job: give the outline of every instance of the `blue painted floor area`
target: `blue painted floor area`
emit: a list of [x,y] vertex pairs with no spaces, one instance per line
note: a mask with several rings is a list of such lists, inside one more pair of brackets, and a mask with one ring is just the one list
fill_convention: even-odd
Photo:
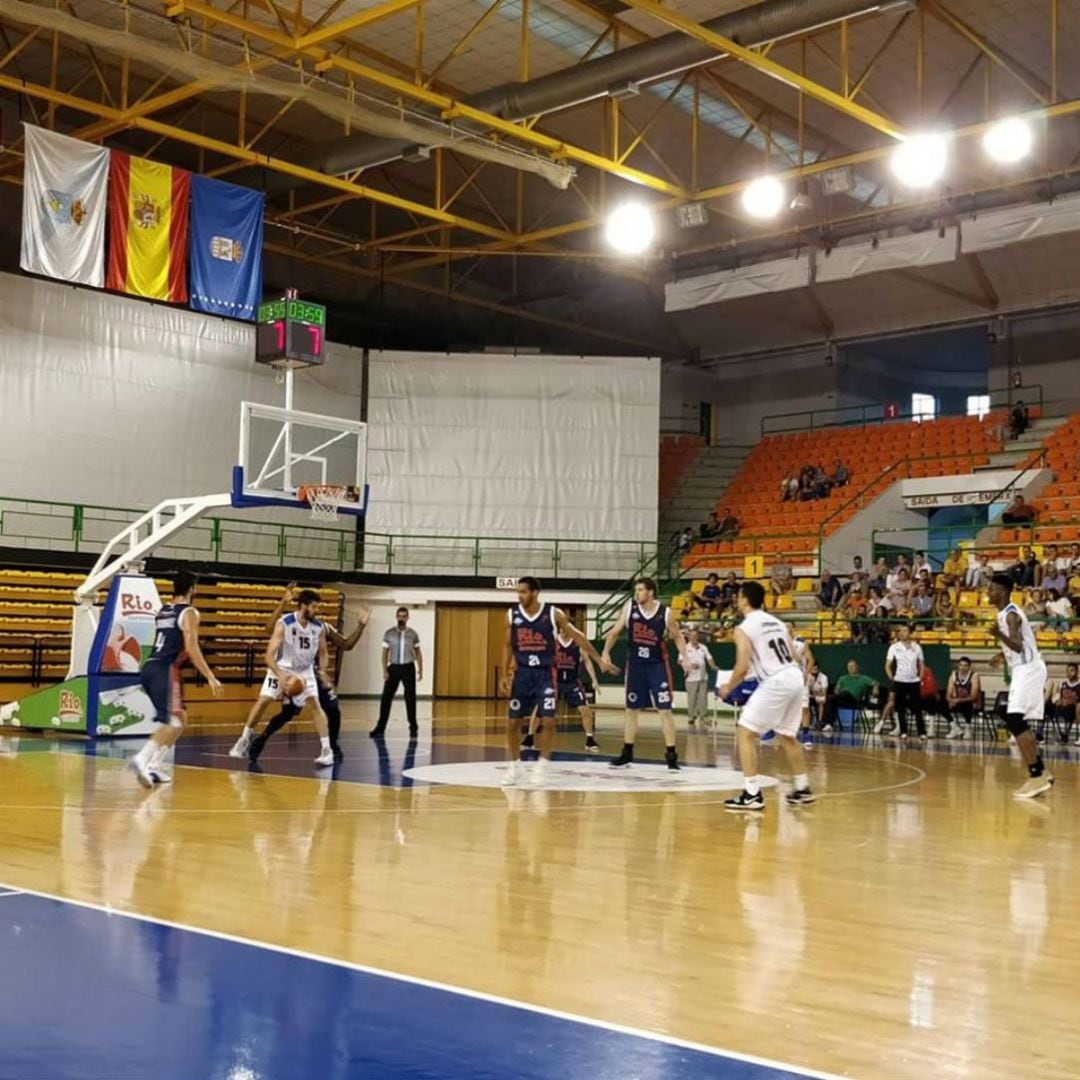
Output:
[[0,896],[0,1080],[397,1080],[402,1077],[429,1080],[675,1080],[790,1080],[807,1074],[707,1052],[299,956],[25,894]]

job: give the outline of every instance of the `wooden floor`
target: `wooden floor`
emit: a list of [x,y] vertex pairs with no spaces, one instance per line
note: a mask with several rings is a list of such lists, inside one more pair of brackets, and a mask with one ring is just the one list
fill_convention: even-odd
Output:
[[[770,790],[764,818],[746,820],[723,813],[723,793],[592,793],[427,786],[398,787],[247,772],[221,757],[221,768],[177,768],[173,787],[143,793],[120,760],[56,751],[57,744],[24,737],[0,756],[0,885],[60,895],[421,977],[838,1075],[893,1080],[1024,1078],[1075,1080],[1080,1071],[1080,777],[1075,749],[1053,764],[1058,784],[1047,798],[1025,805],[1009,797],[1023,775],[1004,747],[985,755],[944,743],[926,752],[881,743],[813,750],[812,783],[825,797],[812,809],[789,811]],[[441,704],[432,760],[453,761],[501,741],[490,705]],[[346,703],[349,755],[375,754],[363,734],[372,714],[367,703]],[[685,757],[705,763],[730,752],[730,739],[695,735],[687,740]],[[605,745],[617,750],[617,713],[600,718]],[[639,755],[656,754],[655,737],[642,735]],[[779,772],[778,754],[765,751],[763,771]],[[577,751],[578,736],[565,735],[563,746]],[[400,757],[401,735],[389,747]]]

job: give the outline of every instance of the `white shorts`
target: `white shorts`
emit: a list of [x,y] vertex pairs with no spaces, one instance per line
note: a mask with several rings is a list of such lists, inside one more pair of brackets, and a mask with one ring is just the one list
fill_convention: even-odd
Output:
[[[313,667],[301,672],[290,672],[297,675],[305,681],[304,690],[299,694],[290,698],[291,702],[298,707],[305,705],[309,700],[318,698],[318,685]],[[260,693],[260,698],[279,701],[284,698],[278,679],[272,671],[267,671]]]
[[760,683],[739,716],[738,725],[760,734],[773,730],[780,734],[794,736],[798,734],[801,724],[804,694],[807,690],[802,672],[795,666],[781,670]]
[[1008,697],[1007,713],[1013,715],[1019,714],[1026,720],[1043,720],[1044,716],[1047,669],[1044,661],[1040,658],[1030,663],[1018,666],[1012,669]]

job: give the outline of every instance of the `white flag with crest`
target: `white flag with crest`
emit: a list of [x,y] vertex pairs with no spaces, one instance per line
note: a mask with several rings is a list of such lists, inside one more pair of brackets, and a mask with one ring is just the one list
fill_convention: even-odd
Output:
[[26,271],[67,281],[100,287],[104,287],[104,246],[109,156],[108,149],[26,124],[25,130],[25,159],[22,238],[20,265]]

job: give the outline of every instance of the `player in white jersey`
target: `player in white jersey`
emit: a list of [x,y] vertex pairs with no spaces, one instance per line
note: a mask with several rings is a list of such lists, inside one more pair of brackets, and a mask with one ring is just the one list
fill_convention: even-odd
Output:
[[734,811],[763,811],[765,806],[758,770],[760,736],[771,729],[776,731],[785,752],[794,780],[793,790],[786,796],[789,806],[808,805],[814,801],[807,774],[805,752],[798,740],[806,682],[805,675],[794,657],[793,641],[787,624],[764,611],[765,590],[758,582],[746,581],[740,587],[736,605],[744,618],[735,630],[736,661],[728,682],[717,691],[725,699],[750,673],[759,684],[740,714],[737,731],[738,747],[745,783],[744,791],[737,797],[725,801],[725,808]]
[[[304,589],[296,597],[296,611],[279,619],[275,627],[266,651],[266,662],[270,673],[277,678],[285,697],[300,710],[300,719],[311,716],[320,739],[320,753],[314,764],[321,766],[333,766],[334,759],[328,731],[328,720],[319,703],[318,679],[328,680],[329,662],[325,629],[317,617],[319,597],[315,591]],[[303,688],[293,694],[284,694],[286,684],[292,676],[303,681]]]
[[1055,781],[1042,760],[1035,734],[1030,728],[1029,721],[1041,722],[1044,717],[1047,670],[1028,619],[1023,610],[1011,602],[1012,580],[1006,574],[995,574],[988,589],[989,599],[999,611],[989,633],[1001,643],[1001,653],[993,658],[991,666],[1007,665],[1010,676],[1006,722],[1007,730],[1014,736],[1029,775],[1028,780],[1013,795],[1017,798],[1032,798],[1048,791]]
[[800,732],[800,739],[804,747],[812,749],[813,743],[811,733],[811,714],[810,710],[811,698],[810,682],[812,677],[811,671],[815,664],[814,656],[809,644],[802,636],[793,636],[793,655],[802,670],[804,682]]

